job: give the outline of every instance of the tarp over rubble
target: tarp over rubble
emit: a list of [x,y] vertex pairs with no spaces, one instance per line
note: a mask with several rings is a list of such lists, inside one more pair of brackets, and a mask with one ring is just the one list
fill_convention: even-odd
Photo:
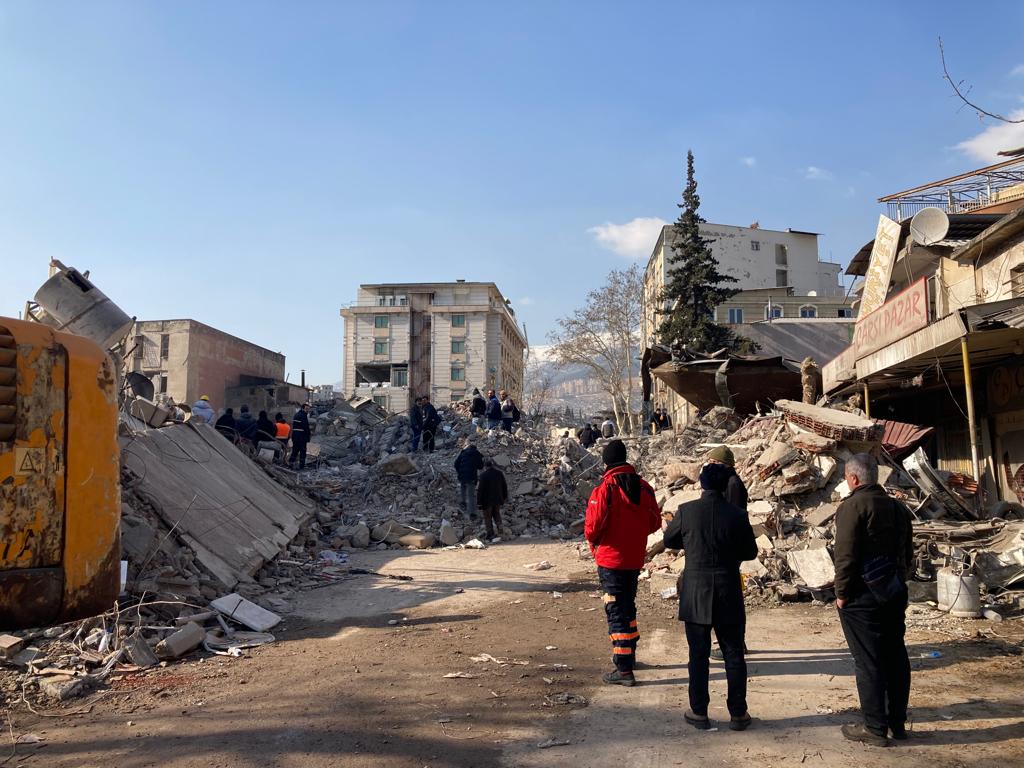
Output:
[[294,494],[272,480],[252,461],[210,426],[185,423],[159,429],[148,429],[140,422],[133,419],[126,423],[129,433],[121,438],[122,462],[133,492],[151,506],[176,537],[192,548],[198,561],[229,588],[256,573],[265,562],[277,556],[299,532],[300,527],[315,511],[313,501]]

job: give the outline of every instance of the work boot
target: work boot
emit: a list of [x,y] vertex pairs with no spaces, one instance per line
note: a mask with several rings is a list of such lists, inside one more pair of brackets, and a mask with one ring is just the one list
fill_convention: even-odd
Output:
[[841,727],[842,735],[849,740],[879,747],[889,747],[889,740],[883,735],[879,735],[870,731],[862,724],[846,724]]
[[632,672],[625,673],[615,669],[614,671],[607,673],[602,676],[603,681],[607,684],[614,685],[622,685],[628,687],[634,687],[637,683]]
[[905,724],[899,724],[897,725],[891,725],[890,728],[891,738],[895,740],[903,741],[908,739],[908,733]]
[[[710,653],[710,658],[720,661],[724,661],[724,654],[719,646],[714,646]],[[746,655],[750,653],[746,645],[744,643],[744,654]]]
[[747,729],[751,725],[752,719],[749,713],[745,713],[741,716],[732,716],[730,720],[729,729],[736,731],[742,731]]
[[687,709],[684,713],[684,719],[689,724],[700,730],[708,730],[710,727],[710,721],[707,715],[698,715]]

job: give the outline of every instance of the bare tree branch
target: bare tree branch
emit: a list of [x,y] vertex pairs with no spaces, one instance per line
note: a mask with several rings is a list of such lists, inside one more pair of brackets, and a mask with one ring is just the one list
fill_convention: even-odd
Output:
[[[980,117],[985,116],[1007,123],[1015,124],[1020,123],[1024,123],[1024,118],[1020,119],[1010,119],[1002,115],[988,111],[969,100],[962,89],[964,85],[965,80],[955,81],[948,70],[944,52],[944,45],[940,36],[938,42],[943,70],[943,78],[948,81],[956,96],[960,98],[963,103],[975,110]],[[966,93],[970,92],[972,86],[966,86]]]

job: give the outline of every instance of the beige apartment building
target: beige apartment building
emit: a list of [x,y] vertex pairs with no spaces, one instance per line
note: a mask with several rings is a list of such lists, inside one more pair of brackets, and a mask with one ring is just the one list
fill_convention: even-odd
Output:
[[340,310],[344,321],[343,396],[371,396],[378,405],[395,412],[407,411],[412,396],[428,395],[438,405],[467,398],[474,387],[506,389],[518,400],[522,396],[526,339],[517,322],[513,309],[494,283],[460,281],[444,283],[378,284],[360,285],[355,303]]

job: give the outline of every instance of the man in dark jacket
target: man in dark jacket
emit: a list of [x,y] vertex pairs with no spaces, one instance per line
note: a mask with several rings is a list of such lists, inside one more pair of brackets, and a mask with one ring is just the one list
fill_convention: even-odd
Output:
[[243,440],[253,442],[255,437],[256,421],[252,416],[248,405],[242,405],[240,411],[240,415],[235,423],[235,427],[239,440]]
[[454,464],[460,484],[460,495],[464,512],[468,520],[476,520],[476,510],[478,473],[483,467],[483,457],[474,443],[473,436],[466,439],[466,444],[455,460]]
[[614,670],[602,676],[605,683],[629,686],[636,685],[634,674],[635,654],[639,636],[636,614],[636,594],[639,574],[644,565],[648,536],[661,527],[660,510],[653,490],[627,461],[626,446],[616,438],[605,445],[602,455],[606,468],[602,481],[591,494],[586,512],[584,535],[591,547],[598,570],[612,645]]
[[685,566],[679,580],[679,620],[684,621],[689,653],[688,669],[690,709],[683,714],[687,722],[701,730],[711,726],[707,713],[709,701],[709,662],[712,628],[720,644],[724,657],[728,689],[727,700],[731,730],[744,730],[751,722],[746,703],[747,670],[744,655],[745,613],[739,567],[741,562],[754,559],[758,551],[753,532],[745,512],[727,502],[724,496],[731,470],[726,465],[710,463],[703,468],[699,479],[703,492],[701,499],[681,505],[664,533],[665,548],[685,551]]
[[470,411],[473,425],[477,427],[481,427],[487,410],[487,402],[477,387],[473,389]]
[[308,417],[309,404],[305,403],[297,410],[293,418],[291,434],[292,448],[288,463],[289,468],[293,468],[297,456],[299,460],[299,471],[303,470],[305,466],[307,447],[311,433]]
[[494,540],[496,533],[501,536],[506,536],[500,513],[501,506],[508,500],[508,492],[506,480],[504,474],[495,467],[491,459],[484,459],[484,469],[479,478],[477,493],[477,503],[482,511],[488,539]]
[[233,409],[229,407],[222,416],[217,419],[215,427],[224,437],[233,442],[236,440],[236,432],[235,425],[236,421],[233,415]]
[[887,732],[896,740],[907,738],[905,726],[911,679],[911,670],[905,642],[905,614],[908,598],[906,580],[914,556],[911,514],[903,504],[887,495],[877,481],[877,462],[869,454],[856,454],[845,463],[845,479],[852,492],[837,510],[834,555],[836,576],[834,584],[840,621],[854,661],[857,686],[864,722],[842,726],[842,733],[848,739],[878,746],[887,746]]
[[496,396],[494,390],[488,390],[488,399],[486,411],[487,429],[495,429],[501,426],[502,414],[502,408],[501,403]]
[[746,512],[748,501],[748,493],[744,483],[735,470],[735,460],[734,455],[728,446],[720,445],[710,450],[705,458],[710,463],[714,463],[728,467],[731,472],[724,494],[725,500],[734,506]]
[[435,446],[435,440],[436,432],[440,424],[440,417],[435,407],[430,402],[426,395],[421,398],[422,403],[421,408],[423,415],[423,431],[422,438],[424,451],[428,453],[433,453]]
[[423,412],[421,407],[422,401],[422,397],[416,397],[409,411],[410,424],[412,435],[411,439],[410,452],[414,453],[418,451],[423,428]]
[[596,443],[597,435],[590,424],[586,424],[579,435],[579,439],[580,443],[584,448],[588,449]]

